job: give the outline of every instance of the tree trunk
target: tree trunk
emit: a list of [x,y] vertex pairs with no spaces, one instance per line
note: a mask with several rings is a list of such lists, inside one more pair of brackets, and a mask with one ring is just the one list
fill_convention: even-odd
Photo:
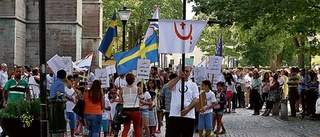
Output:
[[278,69],[282,68],[283,52],[283,50],[277,55],[276,62],[276,69]]
[[[300,53],[302,52],[298,53],[298,67],[300,68],[304,68],[304,64],[305,66],[304,61],[304,53]],[[304,41],[303,43],[302,41],[300,45],[298,38],[294,37],[296,38],[293,38],[293,42],[296,47],[299,48],[303,46],[304,46]]]

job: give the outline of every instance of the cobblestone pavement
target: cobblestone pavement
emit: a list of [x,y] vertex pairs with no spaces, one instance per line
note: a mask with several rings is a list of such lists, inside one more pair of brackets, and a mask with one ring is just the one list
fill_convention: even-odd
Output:
[[[288,121],[284,121],[280,119],[280,116],[252,116],[253,110],[243,109],[245,108],[240,108],[236,110],[236,113],[226,114],[223,117],[223,122],[227,131],[227,133],[219,136],[224,137],[320,137],[320,120],[316,120],[302,119],[297,118],[289,117]],[[162,128],[161,134],[155,135],[158,137],[164,137],[164,128]],[[194,137],[198,137],[198,133],[194,133]],[[133,130],[129,131],[132,135]],[[103,137],[103,134],[100,135]],[[79,137],[81,136],[76,136]]]
[[[289,117],[287,122],[280,119],[280,116],[252,116],[253,110],[243,109],[245,108],[236,109],[236,113],[225,114],[223,118],[223,122],[228,133],[219,136],[224,137],[320,137],[320,120],[312,120]],[[164,128],[162,128],[161,134],[157,134],[157,137],[164,137]],[[194,137],[199,137],[195,132]]]

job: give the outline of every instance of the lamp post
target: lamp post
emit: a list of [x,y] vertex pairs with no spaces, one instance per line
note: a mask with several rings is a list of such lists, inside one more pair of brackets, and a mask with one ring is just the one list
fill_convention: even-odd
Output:
[[125,52],[125,27],[128,20],[130,16],[131,12],[131,11],[127,9],[126,5],[125,3],[122,10],[118,10],[119,15],[123,25],[122,33],[123,31],[122,37],[123,41],[122,39],[122,45],[123,43],[122,48],[122,52]]

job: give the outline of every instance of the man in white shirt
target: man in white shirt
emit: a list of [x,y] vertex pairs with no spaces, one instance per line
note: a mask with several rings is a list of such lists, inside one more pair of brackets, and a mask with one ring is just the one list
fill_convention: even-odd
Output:
[[250,85],[252,78],[252,72],[248,72],[245,76],[244,78],[245,84],[245,103],[247,108],[249,105],[250,103],[250,105],[249,109],[253,109],[252,102],[250,100]]
[[128,84],[127,83],[125,79],[125,74],[121,74],[120,76],[119,74],[119,78],[118,76],[114,82],[115,85],[117,89],[119,89],[124,87]]
[[7,69],[7,64],[3,63],[1,64],[0,77],[0,89],[3,89],[4,86],[8,80],[8,75],[7,71],[8,67]]
[[[186,137],[192,137],[193,135],[194,126],[195,114],[195,108],[194,110],[195,105],[199,102],[199,94],[197,85],[193,82],[188,80],[189,77],[192,69],[188,66],[185,67],[185,72],[180,71],[179,76],[172,80],[168,83],[168,89],[172,91],[171,103],[170,110],[169,120],[172,125],[170,126],[171,128],[171,136],[173,137],[177,137],[181,136]],[[184,108],[181,108],[181,93],[184,92]],[[183,78],[185,86],[183,91],[181,91],[181,79]]]

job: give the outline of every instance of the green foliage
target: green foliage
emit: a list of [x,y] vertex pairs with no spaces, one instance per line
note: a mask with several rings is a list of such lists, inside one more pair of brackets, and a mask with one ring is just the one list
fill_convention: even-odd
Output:
[[[124,3],[126,3],[127,9],[131,10],[131,14],[126,26],[126,31],[128,35],[126,38],[126,45],[127,49],[133,48],[137,45],[145,34],[150,22],[147,19],[151,19],[155,10],[155,5],[159,5],[159,15],[161,19],[182,19],[182,4],[181,0],[103,0],[103,35],[106,30],[113,14],[113,9],[116,9],[117,12],[118,28],[118,41],[122,41],[122,33],[119,32],[122,32],[122,24],[118,12],[118,10],[122,9]],[[118,42],[121,45],[122,42]],[[116,52],[118,50],[113,50]]]
[[38,99],[34,99],[36,100],[18,100],[13,102],[9,102],[5,108],[0,111],[0,118],[8,118],[19,119],[25,124],[30,126],[30,125],[34,119],[40,119],[40,100]]

